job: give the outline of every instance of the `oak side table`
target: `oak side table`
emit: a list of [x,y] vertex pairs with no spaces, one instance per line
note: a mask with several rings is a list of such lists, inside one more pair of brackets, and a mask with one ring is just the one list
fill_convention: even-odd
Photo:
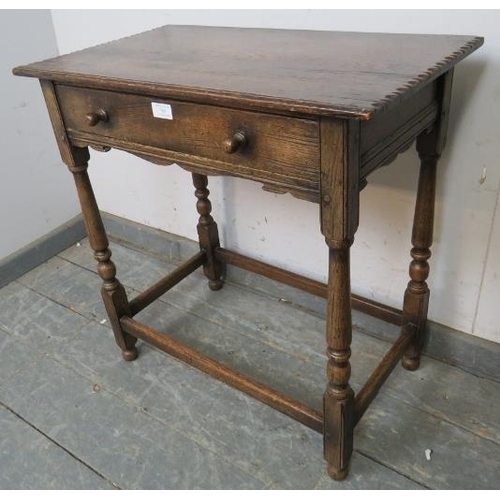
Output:
[[[324,435],[324,454],[332,479],[345,478],[353,448],[353,430],[400,358],[405,369],[417,370],[425,334],[429,294],[427,283],[433,229],[436,165],[445,143],[454,66],[484,43],[482,37],[166,26],[102,45],[14,69],[14,74],[39,78],[62,158],[74,176],[89,239],[103,283],[102,294],[114,335],[126,361],[137,358],[136,339],[141,339],[281,411]],[[133,319],[136,314],[202,265],[211,290],[221,289],[225,263],[232,264],[327,298],[327,381],[322,414],[215,361],[189,347]],[[89,146],[102,152],[114,147],[162,165],[176,163],[192,173],[197,203],[200,251],[176,270],[130,301],[118,279],[88,174]],[[228,175],[254,180],[271,192],[286,193],[318,204],[321,227],[329,252],[329,277],[326,285],[221,248],[207,188],[207,175]],[[349,254],[359,220],[359,194],[371,172],[387,164],[415,141],[421,161],[412,238],[410,280],[405,292],[402,311],[351,294]],[[356,396],[350,387],[351,306],[401,326],[401,335]]]

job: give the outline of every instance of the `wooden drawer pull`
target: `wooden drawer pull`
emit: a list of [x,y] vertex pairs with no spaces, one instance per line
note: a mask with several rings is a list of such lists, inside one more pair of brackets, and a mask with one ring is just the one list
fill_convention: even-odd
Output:
[[232,136],[232,138],[225,139],[224,144],[224,149],[228,154],[232,154],[243,148],[247,144],[247,140],[246,136],[243,132],[239,131]]
[[92,127],[97,125],[100,122],[107,122],[109,117],[108,118],[108,114],[104,109],[100,108],[95,112],[91,112],[86,115],[86,119],[88,126]]

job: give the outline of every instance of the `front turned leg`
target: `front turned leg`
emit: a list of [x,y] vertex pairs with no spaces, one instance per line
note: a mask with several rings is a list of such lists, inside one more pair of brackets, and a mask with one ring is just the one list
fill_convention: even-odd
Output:
[[353,450],[354,408],[354,393],[349,384],[350,372],[350,347],[352,336],[352,328],[350,296],[350,247],[352,242],[348,241],[329,243],[329,263],[328,302],[326,332],[328,361],[327,368],[327,386],[324,396],[324,455],[328,465],[328,473],[333,479],[342,480],[347,476],[350,459]]
[[402,364],[405,369],[412,371],[419,369],[420,358],[426,335],[427,317],[430,291],[426,281],[429,275],[429,268],[428,259],[430,258],[433,233],[436,176],[437,164],[440,155],[428,147],[429,142],[424,135],[417,142],[417,147],[421,161],[419,180],[412,235],[412,244],[411,255],[412,259],[409,270],[410,279],[404,296],[403,315],[403,326],[410,323],[416,326],[416,332],[413,340],[402,360]]
[[137,339],[123,331],[120,324],[120,317],[130,314],[129,303],[123,286],[116,277],[116,268],[111,259],[111,252],[106,234],[87,172],[87,164],[81,166],[69,167],[73,174],[82,209],[85,224],[90,244],[94,252],[94,257],[97,262],[97,270],[103,281],[101,292],[105,306],[115,338],[116,342],[121,349],[123,358],[127,361],[131,361],[137,358],[139,352],[135,346]]
[[208,182],[207,176],[200,174],[193,173],[192,176],[194,185],[196,189],[195,194],[198,200],[196,206],[200,216],[197,228],[199,238],[200,248],[206,252],[207,260],[204,266],[204,272],[209,281],[209,288],[214,291],[222,289],[223,284],[223,263],[215,257],[215,249],[220,247],[217,225],[211,215],[212,206],[208,196],[210,193],[207,188]]

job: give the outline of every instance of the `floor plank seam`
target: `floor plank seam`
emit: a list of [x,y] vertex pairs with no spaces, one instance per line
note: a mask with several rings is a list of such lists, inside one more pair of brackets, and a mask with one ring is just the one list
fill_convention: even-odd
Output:
[[428,490],[434,489],[424,483],[415,479],[408,475],[386,464],[380,460],[361,450],[355,448],[355,451],[364,457],[371,460],[379,465],[384,467],[389,470],[393,471],[393,472],[418,485]]
[[15,283],[35,293],[56,304],[79,316],[88,321],[93,319],[86,316],[77,310],[70,307],[60,302],[55,298],[45,294],[39,290],[23,283],[17,280],[16,279]]
[[[137,411],[170,430],[173,431],[191,441],[201,448],[215,455],[226,463],[238,468],[241,471],[251,475],[256,479],[263,480],[251,472],[244,469],[238,465],[228,460],[226,456],[196,440],[190,434],[183,432],[174,425],[150,414],[143,406],[138,405],[133,401],[128,399],[122,395],[114,392],[105,386],[101,386],[100,391],[104,392],[116,398],[123,403],[133,408]],[[69,451],[43,431],[32,424],[27,420],[8,406],[0,401],[0,405],[20,419],[36,431],[37,431],[95,473],[116,488],[121,489],[119,486],[101,474],[91,466]],[[46,358],[68,370],[91,383],[95,381],[92,377],[78,371],[71,366],[67,365],[60,360],[51,356],[47,355]],[[188,365],[184,365],[189,368],[193,368]]]
[[[32,353],[33,361],[26,366],[22,367],[10,373],[13,375],[6,378],[4,377],[0,382],[0,387],[4,386],[5,382],[9,381],[17,375],[23,372],[28,370],[36,364],[35,357],[48,359],[56,362],[63,366],[72,370],[73,371],[71,367],[67,367],[58,361],[60,360],[53,357],[47,352],[41,352],[32,348],[31,345],[31,341],[23,338],[14,333],[11,333],[0,327],[0,331],[5,334],[11,339],[16,342],[20,343],[25,348]],[[78,332],[87,326],[91,322],[89,320],[81,326],[74,330],[74,336],[78,335]]]
[[[242,335],[251,340],[255,339],[245,332],[234,328],[225,323],[219,322],[196,313],[193,309],[186,309],[175,304],[168,300],[167,301],[168,291],[157,300],[178,310],[209,322],[217,326],[225,328],[230,331]],[[293,356],[302,361],[307,361],[293,353],[284,349],[281,345],[272,343],[263,339],[259,339],[262,343],[279,351]],[[94,274],[98,273],[63,257],[60,258],[88,272],[92,272]],[[137,293],[141,292],[132,287],[124,281],[121,282],[127,288]],[[312,363],[322,369],[325,367],[314,362]],[[208,300],[203,303],[209,304]],[[234,286],[232,282],[230,286]]]
[[[271,298],[276,302],[281,303],[309,314],[314,317],[325,320],[324,316],[319,315],[313,310],[307,307],[294,302],[276,296],[272,294],[237,282],[231,279],[226,279],[225,283],[238,289],[263,298]],[[116,243],[120,244],[126,248],[136,251],[157,259],[174,266],[178,266],[185,262],[181,259],[169,259],[162,257],[157,254],[149,252],[145,249],[129,244],[124,240],[115,239]],[[76,265],[76,266],[91,272],[97,275],[97,271],[81,265],[59,254],[56,256],[70,263]],[[197,273],[203,276],[201,269],[196,269],[193,274]],[[109,240],[113,241],[112,236]]]
[[[0,388],[4,387],[7,383],[14,379],[15,377],[31,368],[36,364],[33,362],[28,365],[13,371],[8,375],[10,376],[4,376],[0,382]],[[0,400],[0,404],[2,403]]]
[[[182,307],[170,302],[164,296],[159,298],[159,301],[164,303],[178,310],[213,324],[217,326],[222,327],[232,332],[243,336],[252,341],[256,340],[254,336],[242,330],[236,328],[226,323],[220,322],[196,313],[195,311],[182,308]],[[309,363],[320,370],[324,372],[326,360],[326,354],[324,357],[324,362],[317,361],[313,359],[309,359],[298,356],[295,352],[286,350],[281,344],[277,344],[258,336],[258,340],[265,345],[270,347],[277,351],[287,354],[301,361]],[[389,350],[393,343],[380,339],[376,339],[384,342]],[[364,335],[366,333],[357,330],[355,332]],[[377,359],[375,366],[381,360]],[[318,353],[318,356],[323,356],[323,354]],[[258,328],[255,333],[259,332]],[[205,303],[209,304],[209,302],[205,302]],[[318,335],[321,335],[318,331]]]
[[[250,470],[246,470],[238,464],[228,459],[226,455],[222,453],[214,447],[208,446],[199,440],[197,440],[191,433],[184,432],[175,425],[167,422],[148,412],[144,407],[137,405],[118,394],[114,393],[108,389],[104,388],[107,393],[113,395],[123,402],[132,406],[152,420],[184,437],[194,443],[201,448],[208,451],[219,458],[224,462],[231,465],[261,481],[265,482],[265,478],[261,477]],[[195,369],[181,362],[185,368],[197,370]],[[216,381],[222,384],[222,382]]]
[[[275,302],[283,304],[299,310],[315,318],[325,321],[324,317],[313,310],[290,301],[284,301],[276,296],[241,284],[228,279],[226,283],[238,289],[263,298],[272,298]],[[198,314],[190,309],[186,309],[175,304],[168,300],[168,291],[162,296],[158,300],[176,309],[187,313],[216,325],[226,328],[231,331],[244,335],[248,338],[253,339],[250,335],[242,331],[229,326],[225,323],[219,322]],[[392,342],[358,326],[357,324],[353,324],[353,329],[360,333],[384,342],[389,348],[392,344]],[[284,353],[292,355],[298,359],[303,359],[298,357],[293,353],[284,349],[278,344],[272,343],[261,338],[260,341],[271,347]],[[81,265],[62,256],[58,255],[61,259],[82,269],[97,275],[97,271]],[[122,245],[155,258],[159,258],[156,255],[139,248],[129,245]],[[173,265],[179,265],[183,261],[177,261],[173,262],[172,259],[158,259]],[[138,290],[123,282],[124,286],[140,294]],[[323,365],[313,362],[317,366],[323,369]],[[204,303],[210,305],[210,301],[204,300]]]
[[[436,419],[458,428],[471,434],[479,438],[500,446],[500,442],[498,442],[493,439],[483,436],[472,430],[446,418],[444,415],[434,413],[397,397],[392,394],[390,391],[384,391],[388,397],[399,401],[413,408],[418,411],[425,413]],[[176,428],[161,420],[156,418],[143,409],[140,405],[136,405],[133,401],[128,399],[117,393],[115,393],[106,388],[104,388],[106,392],[116,397],[124,403],[132,406],[158,422],[179,432]],[[93,382],[93,379],[75,369],[71,366],[65,364],[58,359],[53,357],[49,354],[45,354],[45,357],[57,363],[65,368],[90,381]],[[22,339],[19,339],[5,331],[3,328],[1,331],[7,334],[10,338],[14,338],[25,346],[29,348],[29,344]],[[205,446],[193,439],[189,435],[184,436],[189,438],[204,448],[218,455],[214,450]],[[158,352],[163,352],[156,349],[152,348],[146,344],[141,348],[152,349]],[[75,334],[89,324],[87,322],[76,330]],[[176,308],[184,312],[189,312],[180,308]],[[26,369],[26,367],[21,370],[17,371],[16,374]],[[6,380],[2,380],[0,386],[3,385]],[[183,366],[190,367],[183,362]],[[171,307],[177,307],[171,304],[170,303]],[[68,308],[69,311],[76,312]],[[94,322],[99,323],[96,319]],[[201,316],[196,316],[203,319]],[[62,307],[66,307],[63,304]],[[13,377],[9,377],[10,380]]]
[[[43,358],[55,363],[82,378],[94,384],[95,380],[93,377],[89,377],[86,373],[78,371],[72,364],[67,364],[62,361],[56,357],[53,356],[48,353],[43,354]],[[112,392],[105,386],[100,386],[100,391],[103,391],[115,397],[121,401],[135,408],[136,410],[141,411],[150,416],[147,412],[144,411],[144,408],[130,400],[117,393]],[[20,339],[19,340],[23,345],[23,346],[31,349],[29,345],[24,340]],[[33,351],[35,356],[42,357],[38,352]],[[36,363],[35,361],[31,366]],[[148,348],[150,346],[145,346]],[[100,374],[95,374],[98,376]]]
[[[325,320],[325,316],[308,307],[286,299],[283,300],[272,293],[240,283],[229,278],[226,282],[237,288],[261,297],[267,298],[271,298],[277,301],[282,301],[283,304],[292,308],[300,310],[316,318]],[[144,247],[137,246],[125,240],[110,236],[110,241],[129,249],[136,251],[173,265],[179,265],[184,261],[181,259],[165,258],[162,255],[150,252]],[[500,384],[500,379],[495,378],[469,370],[459,365],[454,364],[448,360],[433,356],[425,351],[423,355],[435,360],[441,362],[459,369],[466,373],[473,375],[477,377],[495,382]],[[390,345],[396,340],[397,335],[390,339],[369,330],[354,322],[352,327],[359,332],[381,341],[385,342]],[[57,256],[84,269],[91,270],[61,256]],[[201,272],[201,269],[194,272]],[[85,237],[81,242],[86,240]]]
[[[158,300],[178,310],[209,322],[217,326],[225,328],[235,333],[242,335],[251,340],[255,339],[243,331],[230,327],[226,324],[217,322],[210,318],[197,314],[192,310],[185,309],[169,301],[163,296]],[[20,282],[17,283],[63,307],[70,311],[75,313],[86,319],[102,325],[100,318],[90,313],[90,317],[63,304],[50,296],[44,294],[38,290],[31,287]],[[302,361],[307,361],[284,349],[280,345],[261,339],[260,341],[264,344],[278,351],[291,355]],[[57,257],[90,273],[97,275],[97,271],[92,270],[79,264],[58,255]],[[123,281],[124,286],[138,294],[141,292],[124,282]],[[323,366],[313,362],[314,365],[322,370]],[[105,326],[110,327],[106,321]]]
[[[480,435],[476,432],[446,418],[445,416],[428,411],[400,398],[396,397],[386,390],[385,392],[391,399],[395,399],[415,409],[426,413],[431,416],[448,424],[464,430],[473,435],[491,442],[500,446],[500,442],[491,439]],[[188,310],[177,305],[167,300],[166,294],[158,299],[162,302],[178,310],[196,317],[220,327],[223,327],[237,334],[242,335],[251,340],[255,340],[252,336],[244,331],[235,328],[226,324],[218,322],[199,314],[192,310]],[[262,343],[276,350],[295,357],[300,360],[305,361],[294,353],[282,348],[279,344],[275,344],[264,339],[259,339]],[[362,334],[367,335],[384,343],[389,347],[391,342],[372,334],[364,329],[356,327],[356,330]],[[312,360],[307,361],[319,369],[323,369],[323,366]],[[231,283],[231,285],[249,292],[248,288]],[[436,361],[444,363],[455,368],[462,369],[438,359]],[[138,291],[124,283],[128,288],[137,292]],[[473,376],[478,375],[465,371],[467,370],[461,370]],[[91,272],[88,268],[82,268]],[[255,295],[264,296],[258,293]],[[311,311],[305,311],[307,314]],[[433,359],[432,356],[426,356]],[[74,264],[71,260],[69,262]],[[148,254],[148,252],[142,252]],[[252,289],[251,293],[254,293]]]
[[77,262],[70,260],[64,256],[57,254],[55,257],[73,265],[81,269],[91,273],[97,276],[99,276],[97,271],[98,270],[93,268],[87,267]]
[[[161,296],[158,300],[163,303],[178,310],[191,315],[195,317],[209,322],[217,326],[226,328],[231,331],[243,335],[251,340],[255,340],[244,332],[229,327],[225,324],[217,322],[210,318],[197,314],[192,310],[185,309],[165,299],[165,296]],[[26,285],[19,283],[29,289],[67,309],[80,315],[99,324],[102,324],[100,319],[95,316],[90,317],[78,312],[68,307],[54,299]],[[59,258],[87,272],[97,275],[97,271],[88,268],[66,258],[58,255]],[[262,342],[271,347],[287,354],[293,354],[283,349],[278,345],[277,345],[263,341]],[[133,291],[138,294],[142,293],[125,282],[121,283],[129,290]],[[106,321],[104,325],[110,328]],[[301,358],[296,358],[300,360],[305,361]]]
[[500,446],[500,440],[497,441],[489,437],[486,437],[473,430],[463,426],[459,423],[450,420],[445,416],[441,414],[436,414],[428,410],[423,407],[417,406],[412,403],[399,398],[391,392],[385,391],[384,395],[394,400],[396,400],[420,412],[425,413],[430,416],[447,424],[458,428],[481,439],[482,439],[498,446]]
[[[10,381],[14,378],[19,374],[26,370],[30,369],[35,363],[34,361],[25,366],[21,366],[17,369],[10,372],[8,376],[3,375],[0,381],[0,388],[6,385],[6,383]],[[5,334],[8,338],[14,341],[24,343],[21,339],[17,338],[15,335],[8,332],[0,327],[0,332]],[[27,346],[29,350],[33,352],[34,356],[36,354],[34,350]]]
[[[157,253],[152,252],[145,248],[140,246],[135,245],[127,240],[124,240],[114,236],[108,235],[110,242],[116,245],[119,245],[132,250],[143,253],[147,255],[165,262],[179,265],[183,262],[183,258],[176,259],[178,258],[167,257],[163,254]],[[198,251],[199,247],[193,245],[193,254]]]
[[35,431],[43,436],[60,449],[105,481],[109,484],[115,489],[121,490],[121,487],[115,483],[104,476],[104,475],[77,456],[54,439],[40,429],[38,428],[14,410],[2,402],[0,402],[0,406],[6,410],[26,424]]
[[[264,479],[257,476],[250,471],[244,469],[238,465],[228,460],[225,455],[212,448],[205,445],[197,440],[190,434],[183,432],[174,425],[164,421],[148,412],[144,407],[118,393],[113,392],[103,385],[100,390],[116,398],[123,403],[133,408],[164,427],[179,434],[193,442],[201,448],[210,452],[225,462],[237,468],[243,472],[247,473],[262,481]],[[91,383],[96,382],[93,378],[84,373],[80,372],[72,366],[66,364],[59,359],[46,354],[44,357],[70,371]],[[61,445],[60,445],[41,430],[37,428],[2,402],[0,404],[10,411],[33,428],[42,434],[92,470],[94,470],[92,467],[79,459]],[[175,361],[180,363],[184,367],[196,371],[196,369],[175,359]],[[155,349],[145,344],[142,348],[151,349]],[[115,484],[98,474],[112,484]],[[224,385],[223,382],[215,381]]]
[[[58,356],[58,350],[59,342],[69,341],[75,336],[86,327],[94,332],[96,323],[109,329],[109,321],[102,325],[101,318],[90,311],[96,310],[94,302],[90,303],[88,298],[90,291],[86,291],[91,280],[89,275],[79,274],[86,288],[82,300],[78,303],[80,312],[71,308],[74,301],[72,291],[68,298],[52,288],[44,289],[47,270],[40,275],[34,274],[33,282],[35,286],[28,285],[16,280],[18,285],[38,295],[86,320],[83,325],[69,331],[66,339],[62,338],[55,339],[41,349],[36,351],[30,347],[30,343],[21,329],[16,329],[11,326],[12,332],[0,326],[0,333],[5,333],[7,339],[12,339],[23,348],[5,352],[13,353],[18,352],[23,355],[23,363],[14,365],[12,370],[7,372],[8,379],[2,378],[0,386],[5,388],[18,373],[33,370],[33,366],[40,360],[44,359],[51,363],[53,362],[65,369],[77,375],[82,381],[87,379],[91,384],[101,379],[108,381],[116,392],[112,391],[102,383],[101,387],[103,394],[116,398],[116,405],[123,405],[123,410],[138,412],[147,418],[144,422],[144,426],[154,426],[153,422],[159,424],[164,431],[173,432],[173,436],[180,435],[194,443],[203,450],[212,454],[226,463],[231,465],[260,481],[263,488],[267,489],[285,487],[288,482],[278,479],[268,471],[268,463],[265,459],[259,464],[257,469],[246,461],[236,464],[225,452],[225,448],[219,444],[217,438],[211,439],[213,435],[204,433],[197,434],[189,433],[161,411],[161,407],[151,410],[144,406],[150,406],[142,399],[142,392],[136,391],[132,392],[116,385],[113,378],[108,378],[108,370],[102,371],[99,365],[82,363],[73,363],[76,354],[71,352],[71,356]],[[167,333],[171,327],[168,319],[171,313],[176,324],[180,312],[195,318],[190,320],[194,326],[201,320],[211,324],[211,329],[214,333],[219,333],[220,328],[226,329],[225,335],[229,342],[234,334],[256,342],[262,343],[262,347],[268,347],[273,350],[284,353],[300,361],[304,361],[301,356],[304,352],[299,349],[297,353],[287,350],[288,344],[275,344],[276,338],[278,342],[285,340],[286,328],[274,328],[277,323],[268,325],[265,319],[266,315],[261,315],[252,322],[252,317],[246,318],[240,318],[238,314],[242,311],[239,302],[231,302],[228,313],[224,313],[224,317],[214,314],[213,307],[211,292],[204,294],[198,289],[203,279],[202,273],[192,282],[193,286],[185,287],[173,296],[167,293],[160,300],[159,306],[164,303],[164,315],[161,314],[161,307],[152,311],[152,317],[162,322],[161,332],[166,329]],[[414,401],[401,399],[402,394],[393,389],[392,385],[382,389],[380,395],[383,399],[390,398],[384,404],[394,401],[404,405],[418,418],[428,422],[438,428],[441,422],[445,423],[446,435],[463,432],[462,437],[467,442],[473,443],[491,454],[491,458],[495,464],[496,449],[500,444],[497,439],[500,435],[494,421],[484,420],[477,416],[477,412],[472,412],[469,419],[467,411],[463,415],[455,412],[455,403],[450,399],[451,406],[435,405],[430,400],[416,397]],[[399,478],[395,484],[400,484],[402,478],[410,481],[415,485],[428,489],[432,489],[426,483],[436,486],[431,470],[421,474],[416,464],[410,463],[405,459],[401,462],[392,460],[392,456],[381,456],[386,463],[377,459],[374,455],[379,455],[369,446],[360,441],[361,449],[355,448],[355,452],[373,464],[368,466],[371,471],[376,463],[375,472],[385,477],[390,471]],[[63,440],[62,446],[56,441],[57,435],[51,438],[9,407],[6,403],[0,401],[0,405],[54,444],[70,455],[79,462],[116,488],[120,487],[97,472],[88,464],[84,460],[94,465],[95,455],[86,456],[83,461],[63,447],[69,443]],[[432,356],[426,355],[430,367],[443,363],[440,369],[445,370],[444,366],[454,369],[458,369],[466,375],[461,376],[471,384],[481,383],[481,379],[495,382],[494,386],[486,383],[485,390],[494,392],[500,381],[475,373]],[[283,301],[283,310],[279,309],[279,306],[269,305],[269,312],[266,308],[266,314],[289,314],[284,310],[298,309],[304,313],[297,316],[302,324],[308,324],[310,316],[324,321],[324,317],[310,309],[296,304],[291,301]],[[279,290],[277,295],[264,293],[228,279],[227,283],[229,296],[235,290],[250,294],[261,299],[252,299],[256,304],[263,303],[263,299],[272,300],[279,303]],[[84,263],[83,256],[76,250],[68,254],[69,259],[57,254],[56,258],[69,264],[76,266],[82,270],[97,275],[96,271],[82,264],[69,260],[73,258]],[[361,342],[363,334],[376,340],[380,343],[377,348],[383,349],[383,345],[391,346],[392,342],[387,337],[383,338],[365,328],[355,325],[355,329],[359,332]],[[311,350],[310,357],[305,360],[313,371],[317,366],[321,371],[324,367],[320,360],[313,355]],[[173,259],[161,259],[157,256],[141,249],[122,245],[132,250],[152,256],[171,265],[175,264]],[[153,276],[163,271],[160,262],[153,263],[147,274]],[[427,383],[427,375],[420,375],[418,371],[416,374],[404,374],[408,377],[418,377],[419,387]],[[165,356],[163,352],[145,343],[141,343],[141,349],[145,355],[152,350]],[[220,359],[219,355],[225,355],[227,350],[226,343],[222,342],[216,350],[215,359]],[[133,262],[141,256],[122,250],[125,260]],[[322,482],[326,477],[325,473],[317,480],[313,479],[314,488],[321,487]],[[139,370],[140,374],[149,366],[147,359],[151,361],[151,357],[145,357],[142,366]],[[130,294],[139,293],[137,289],[128,286],[124,283]],[[197,343],[197,336],[190,336],[190,330],[186,330],[191,342]],[[172,360],[191,370],[197,372],[197,370],[177,360]],[[9,340],[4,340],[7,349],[13,343]],[[38,337],[36,328],[29,335]],[[259,404],[246,395],[248,402]],[[483,428],[487,431],[488,437],[481,434]],[[118,367],[114,362],[110,366],[111,370]],[[45,329],[40,335],[49,334],[49,330]],[[111,334],[109,340],[110,344],[115,345]],[[55,299],[45,294],[45,292],[54,294]],[[135,280],[141,286],[144,279]],[[41,425],[48,432],[52,432],[48,427]],[[33,362],[29,357],[29,353],[33,353]],[[62,304],[58,299],[65,301],[68,305]],[[99,333],[107,335],[107,331],[103,330]],[[219,399],[214,396],[214,405]],[[376,322],[373,328],[377,329],[379,326]],[[66,271],[71,271],[70,267],[65,267]],[[420,382],[420,377],[424,377],[424,382]],[[432,429],[428,437],[432,439]],[[439,439],[437,429],[435,439]],[[18,291],[25,296],[26,292]],[[407,378],[409,383],[414,379]],[[130,279],[134,282],[134,274]],[[461,419],[465,423],[456,422]],[[411,476],[416,474],[417,480]],[[468,428],[475,425],[476,429]],[[377,470],[378,466],[385,468]],[[200,304],[204,310],[200,311]],[[77,272],[75,267],[72,272]],[[251,300],[251,295],[246,297]],[[224,319],[229,319],[225,324]],[[146,403],[143,407],[140,403]],[[99,465],[97,469],[103,469]],[[400,472],[400,468],[406,472]],[[218,382],[225,387],[224,383]],[[66,314],[65,310],[60,312]],[[135,362],[140,363],[141,359]],[[57,261],[52,264],[57,265]],[[431,359],[436,361],[431,363]],[[318,331],[318,335],[322,334]],[[453,475],[449,477],[453,479]]]
[[[308,307],[293,301],[293,300],[283,298],[276,295],[270,292],[249,286],[229,278],[224,282],[229,283],[233,286],[237,287],[238,289],[246,291],[258,296],[265,298],[271,298],[275,301],[285,306],[303,311],[315,317],[320,319],[325,320],[325,316]],[[326,299],[322,299],[318,297],[318,300],[322,300],[326,303]],[[288,284],[283,286],[289,286]],[[302,292],[306,294],[308,292]],[[315,297],[314,295],[311,296]]]
[[[490,438],[485,437],[478,434],[476,432],[448,419],[444,416],[423,409],[407,401],[400,399],[385,391],[388,396],[410,406],[415,409],[426,413],[431,416],[448,424],[464,430],[480,439],[484,439],[500,446],[500,443]],[[252,336],[243,331],[234,328],[205,317],[191,310],[187,310],[170,302],[163,296],[160,301],[178,310],[209,322],[217,326],[221,326],[239,335],[243,335],[251,340],[254,340]],[[293,356],[302,361],[302,358],[296,356],[295,354],[283,349],[279,346],[265,340],[261,339],[262,343],[272,348]],[[359,328],[360,333],[371,336],[383,342],[389,346],[391,343]],[[96,274],[98,273],[87,268],[61,257],[62,259],[87,271]],[[45,297],[74,312],[88,319],[88,317],[81,314],[48,297]],[[320,369],[323,367],[313,361],[308,361]],[[91,319],[100,324],[97,317],[92,317]],[[473,376],[477,376],[476,374],[470,373],[465,370],[461,370]],[[438,359],[437,361],[442,362],[450,366],[450,364]],[[34,290],[28,286],[23,285],[42,295],[41,293]],[[131,290],[138,291],[124,284]],[[247,291],[249,290],[241,286]],[[454,368],[462,368],[454,366]]]
[[[206,318],[192,310],[188,310],[173,303],[168,300],[168,296],[164,296],[160,300],[172,307],[185,313],[190,314],[201,319],[208,321],[215,325],[227,328],[231,331],[248,338],[253,339],[254,337],[239,329],[234,328],[219,322],[212,319]],[[497,445],[496,441],[486,438],[467,428],[453,421],[449,420],[443,415],[427,411],[425,412],[432,417],[451,425],[466,431],[476,436],[481,439],[486,439]],[[228,283],[237,288],[261,297],[277,299],[274,295],[267,294],[251,288],[243,286],[228,279]],[[363,328],[355,325],[357,330],[361,333],[376,339],[390,346],[391,342],[386,339],[382,338]],[[293,356],[296,357],[294,353],[281,349],[279,345],[267,342],[263,339],[260,339],[264,344]],[[304,310],[304,312],[322,320],[321,315],[308,308],[299,307]],[[400,400],[404,403],[420,411],[425,411],[406,401]],[[131,247],[134,250],[152,256],[149,252]],[[294,302],[285,302],[286,305],[295,308]],[[466,370],[461,370],[473,376],[478,376]],[[172,264],[172,259],[161,259]],[[67,260],[72,264],[77,265],[73,261]],[[388,394],[391,398],[396,399],[393,395]],[[87,267],[83,267],[83,269],[90,271]],[[437,359],[438,363],[444,361]],[[320,365],[313,362],[318,367]],[[204,302],[209,303],[206,299]],[[431,356],[427,357],[435,359]],[[454,366],[454,368],[462,368]]]
[[486,380],[493,382],[500,385],[500,379],[492,377],[479,373],[469,370],[465,367],[455,364],[441,358],[435,357],[426,353],[421,355],[442,363],[457,369],[469,375],[471,375],[479,379]]
[[[83,318],[86,321],[82,325],[73,330],[73,334],[70,339],[76,336],[80,330],[89,325],[90,321],[98,321],[97,318],[90,318],[79,312],[75,310],[70,308],[51,297],[42,293],[42,292],[20,282],[16,281],[17,284],[50,301]],[[17,335],[18,334],[8,332],[3,328],[0,327],[1,330],[11,337],[29,347],[28,343],[22,338]],[[48,356],[47,354],[44,355]]]
[[[183,308],[167,300],[168,292],[162,296],[158,300],[170,306],[216,325],[224,327],[231,331],[245,335],[247,338],[254,339],[246,333],[231,327],[225,323],[219,322],[195,313],[194,311]],[[238,283],[228,279],[226,283],[236,288],[260,297],[267,298],[273,298],[275,302],[280,303],[281,299],[273,295]],[[283,304],[302,311],[320,320],[325,321],[324,316],[318,314],[313,310],[290,301],[282,301]],[[391,341],[380,337],[354,324],[353,328],[359,333],[366,335],[386,343],[389,348],[392,344]],[[58,254],[58,257],[82,269],[97,275],[97,271],[81,265]],[[288,354],[294,355],[297,359],[301,359],[294,354],[282,348],[282,346],[271,343],[261,339],[263,343]],[[156,258],[157,256],[143,249],[137,248],[131,245],[122,244],[123,246]],[[174,262],[170,259],[158,259],[173,265],[179,265],[182,261]],[[140,294],[140,292],[126,283],[122,282],[127,288]],[[205,303],[210,305],[210,301],[204,301]],[[313,363],[317,366],[320,364]]]
[[[72,312],[77,314],[87,320],[93,321],[99,324],[102,324],[100,319],[92,313],[88,316],[63,304],[52,297],[44,294],[38,290],[15,279],[16,283],[61,306]],[[213,320],[197,314],[191,310],[187,310],[172,303],[167,300],[163,296],[158,299],[164,303],[170,306],[199,318],[210,322],[215,325],[220,326],[253,340],[253,337],[240,330],[237,330],[227,325]],[[424,354],[423,357],[427,357],[446,364],[474,376],[492,381],[500,384],[500,381],[479,375],[440,359]],[[374,334],[367,330],[354,324],[353,328],[360,333],[364,334],[381,341],[390,346],[391,342]],[[287,354],[292,355],[298,359],[303,359],[288,351],[283,349],[279,344],[275,344],[262,339],[260,341],[268,346]],[[57,257],[88,272],[97,275],[97,272],[63,257],[57,254]],[[310,314],[317,318],[322,319],[320,315],[316,315],[313,311],[303,307],[305,312]],[[254,293],[254,291],[243,286],[238,286],[231,282],[232,286]],[[124,283],[129,290],[140,293],[138,290]],[[263,295],[256,293],[255,295],[270,297],[275,297],[271,295]],[[318,363],[313,362],[314,365],[320,367]],[[150,254],[147,251],[142,253]],[[106,322],[105,326],[110,327]]]
[[[166,300],[166,298],[161,298],[158,300],[178,310],[191,315],[195,317],[211,323],[218,327],[222,327],[231,332],[241,335],[250,340],[255,341],[254,337],[244,331],[235,328],[230,326],[226,323],[218,322],[210,318],[207,318],[199,314],[192,310],[188,310],[181,307]],[[285,349],[279,344],[275,344],[266,339],[260,338],[259,341],[277,351],[285,353],[294,357],[304,362],[310,362],[324,370],[324,366],[298,356],[294,353]]]

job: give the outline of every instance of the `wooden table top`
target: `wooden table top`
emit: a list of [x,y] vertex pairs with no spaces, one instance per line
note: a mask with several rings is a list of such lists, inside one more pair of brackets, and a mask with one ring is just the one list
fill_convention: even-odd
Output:
[[14,74],[97,88],[102,88],[249,109],[369,119],[379,110],[391,107],[439,76],[483,44],[483,38],[474,36],[395,34],[179,26],[166,26],[80,51],[14,69]]

